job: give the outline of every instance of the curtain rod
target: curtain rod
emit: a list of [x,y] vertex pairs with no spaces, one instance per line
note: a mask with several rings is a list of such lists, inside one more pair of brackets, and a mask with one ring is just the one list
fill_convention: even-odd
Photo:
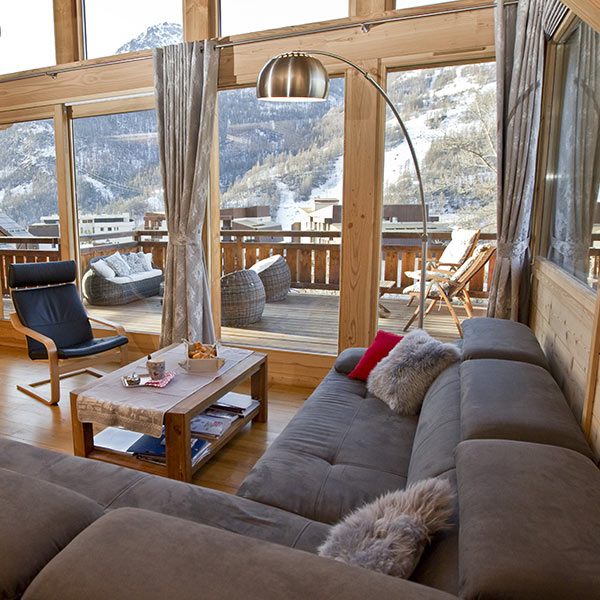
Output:
[[[441,16],[497,7],[496,3],[489,4],[466,8],[451,9],[413,15],[397,16],[329,26],[310,30],[278,34],[240,41],[217,44],[216,48],[225,48],[308,35],[331,32],[359,27],[366,33],[374,25],[418,19],[433,16]],[[140,56],[118,59],[113,59],[101,62],[53,69],[41,72],[25,74],[4,78],[0,76],[1,83],[46,76],[56,79],[58,74],[98,67],[132,62],[151,59],[153,56]],[[504,2],[504,6],[518,4],[518,0],[509,0]]]

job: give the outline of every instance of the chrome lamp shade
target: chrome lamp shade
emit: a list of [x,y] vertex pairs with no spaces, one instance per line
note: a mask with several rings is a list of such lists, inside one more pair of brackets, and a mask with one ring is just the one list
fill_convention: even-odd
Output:
[[[256,89],[258,99],[264,101],[322,101],[327,99],[329,88],[329,79],[327,71],[321,62],[306,52],[292,51],[277,56],[269,60],[259,73]],[[366,70],[344,57],[322,50],[312,50],[308,52],[341,61],[361,73],[380,94],[394,115],[404,135],[411,154],[418,183],[422,217],[421,256],[421,273],[418,324],[422,330],[425,310],[426,286],[426,268],[428,243],[427,224],[427,215],[422,178],[414,146],[404,123],[397,109],[384,89]]]
[[257,82],[257,96],[259,100],[274,101],[323,101],[327,99],[329,88],[329,78],[326,70],[320,61],[307,54],[299,52],[292,52],[283,54],[270,59],[261,70]]

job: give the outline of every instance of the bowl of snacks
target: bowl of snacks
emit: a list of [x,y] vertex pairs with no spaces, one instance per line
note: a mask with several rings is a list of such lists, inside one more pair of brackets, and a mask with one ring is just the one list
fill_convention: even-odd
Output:
[[199,342],[190,342],[184,339],[185,358],[181,365],[189,372],[196,372],[198,373],[210,371],[215,371],[221,368],[225,362],[225,359],[219,355],[219,344],[210,345]]

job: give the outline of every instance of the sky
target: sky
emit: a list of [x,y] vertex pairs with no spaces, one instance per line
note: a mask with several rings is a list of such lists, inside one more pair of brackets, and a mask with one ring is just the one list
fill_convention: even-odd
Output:
[[[52,0],[0,0],[0,74],[55,65]],[[89,58],[112,55],[120,46],[136,37],[151,25],[166,21],[182,23],[182,0],[85,0],[88,54]],[[222,0],[222,36],[344,17],[348,15],[348,0],[304,0],[294,3],[277,0]],[[435,3],[443,0],[397,0],[397,8]]]

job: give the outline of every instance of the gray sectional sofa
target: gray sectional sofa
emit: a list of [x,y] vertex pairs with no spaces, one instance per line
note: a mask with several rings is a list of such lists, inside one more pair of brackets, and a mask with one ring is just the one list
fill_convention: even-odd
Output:
[[[461,361],[444,371],[429,388],[419,417],[399,417],[366,391],[364,383],[346,377],[362,355],[360,348],[343,351],[333,369],[249,474],[236,496],[0,439],[0,597],[29,599],[236,598],[263,599],[304,598],[493,599],[600,599],[600,475],[591,451],[547,367],[545,358],[530,329],[514,323],[481,318],[465,321]],[[334,524],[349,511],[387,491],[430,477],[449,479],[457,494],[451,529],[434,537],[409,582],[316,556],[316,551]]]

